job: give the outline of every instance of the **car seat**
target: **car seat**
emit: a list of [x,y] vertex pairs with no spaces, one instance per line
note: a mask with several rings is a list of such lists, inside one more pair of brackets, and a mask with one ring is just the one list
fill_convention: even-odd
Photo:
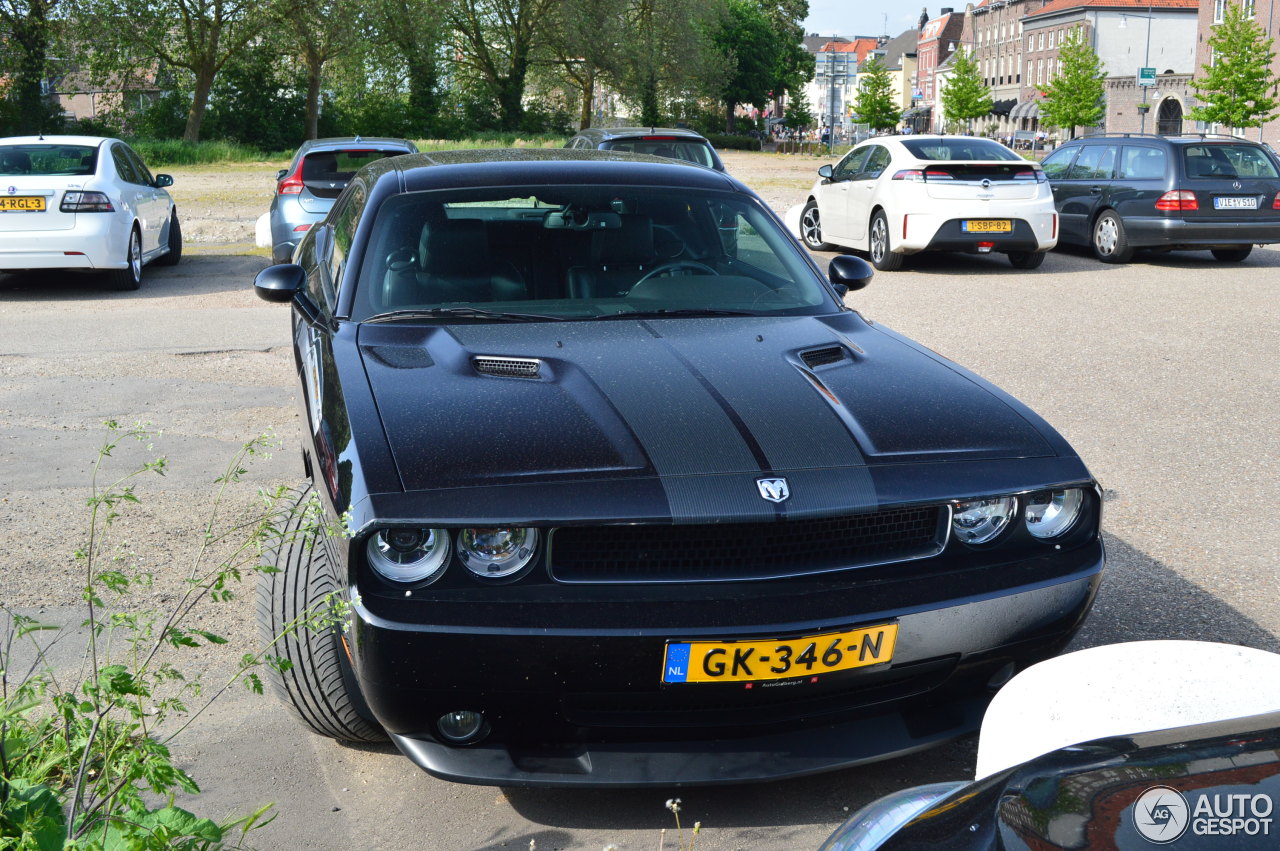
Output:
[[589,265],[573,267],[568,270],[570,295],[575,298],[612,298],[626,295],[630,288],[656,261],[657,255],[654,243],[652,220],[647,216],[632,214],[620,216],[620,228],[599,230],[592,233],[591,257]]
[[513,263],[492,255],[483,221],[475,219],[430,222],[422,229],[416,259],[392,263],[386,274],[384,289],[385,308],[394,308],[417,304],[438,304],[456,302],[493,302],[527,298],[527,289],[522,274]]
[[29,174],[31,171],[31,162],[27,153],[22,151],[11,151],[4,154],[0,161],[0,172],[7,174]]

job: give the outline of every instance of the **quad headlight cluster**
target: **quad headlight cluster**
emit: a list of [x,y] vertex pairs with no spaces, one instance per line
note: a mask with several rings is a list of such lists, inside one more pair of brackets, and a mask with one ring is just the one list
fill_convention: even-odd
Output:
[[1037,539],[1046,540],[1061,537],[1071,530],[1080,518],[1085,501],[1083,489],[1078,488],[1033,492],[1022,497],[1008,496],[972,500],[958,503],[953,507],[952,530],[956,538],[965,544],[980,545],[994,541],[1015,521],[1021,500],[1022,508],[1022,520],[1028,532]]
[[484,528],[466,528],[452,531],[438,528],[398,528],[381,530],[370,537],[366,547],[369,563],[379,575],[398,584],[426,584],[439,578],[450,564],[452,554],[470,573],[479,578],[492,581],[508,579],[520,573],[535,557],[538,544],[538,530],[530,527],[488,527]]

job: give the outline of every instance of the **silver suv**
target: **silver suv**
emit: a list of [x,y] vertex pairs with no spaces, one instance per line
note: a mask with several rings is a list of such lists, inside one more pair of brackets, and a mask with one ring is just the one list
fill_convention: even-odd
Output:
[[288,168],[277,172],[277,185],[269,213],[273,263],[289,263],[294,249],[308,230],[327,215],[334,202],[360,167],[378,159],[417,152],[416,144],[408,140],[387,138],[364,138],[357,136],[328,138],[306,141],[296,152]]

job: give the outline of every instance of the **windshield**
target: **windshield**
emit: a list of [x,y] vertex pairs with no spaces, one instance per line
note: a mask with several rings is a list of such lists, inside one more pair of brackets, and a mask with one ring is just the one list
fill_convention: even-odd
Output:
[[96,172],[97,146],[46,144],[22,144],[18,145],[0,145],[0,176],[38,175],[43,176],[58,176],[91,175]]
[[682,160],[705,166],[714,166],[709,146],[700,142],[682,140],[676,137],[649,137],[634,139],[620,139],[609,143],[608,148],[614,151],[644,154]]
[[1183,150],[1186,173],[1189,178],[1230,178],[1251,177],[1274,178],[1278,176],[1275,164],[1261,148],[1253,145],[1222,143],[1186,145]]
[[[447,190],[397,195],[381,205],[369,235],[353,305],[353,319],[362,320],[404,310],[406,318],[423,319],[432,311],[443,320],[491,321],[493,313],[524,314],[526,318],[593,319],[635,315],[794,315],[830,311],[828,295],[796,243],[755,198],[741,194],[670,187],[567,186]],[[476,310],[441,310],[437,308],[481,308]]]
[[997,142],[986,139],[971,137],[956,137],[940,139],[903,139],[902,144],[916,159],[941,161],[990,160],[1022,161],[1020,156]]

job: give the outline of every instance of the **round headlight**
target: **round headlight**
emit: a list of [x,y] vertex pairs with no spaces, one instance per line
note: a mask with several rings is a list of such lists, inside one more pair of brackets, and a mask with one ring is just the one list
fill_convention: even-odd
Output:
[[438,578],[447,565],[450,547],[449,535],[442,529],[399,528],[382,530],[368,538],[367,551],[370,564],[383,577],[399,583],[415,583]]
[[959,540],[967,544],[982,544],[993,540],[1006,528],[1016,508],[1017,500],[1013,496],[960,502],[955,507],[952,522],[954,533]]
[[495,528],[463,528],[458,534],[458,557],[473,574],[488,579],[501,579],[511,577],[529,564],[535,554],[538,538],[536,529],[527,527],[499,527]]
[[1059,536],[1067,532],[1080,516],[1083,503],[1083,490],[1076,488],[1070,489],[1038,492],[1028,496],[1025,520],[1028,530],[1037,538],[1046,539]]

